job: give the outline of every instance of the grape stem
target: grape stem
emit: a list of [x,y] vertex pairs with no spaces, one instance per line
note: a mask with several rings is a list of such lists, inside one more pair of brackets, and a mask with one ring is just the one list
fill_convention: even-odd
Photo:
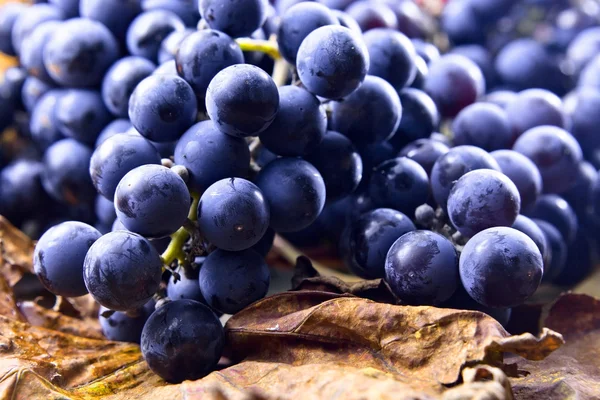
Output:
[[[186,255],[182,248],[190,237],[187,227],[180,227],[175,233],[171,235],[171,240],[167,248],[161,256],[164,265],[166,266],[170,265],[173,261],[177,260],[181,266],[186,263]],[[191,195],[193,199],[188,216],[188,220],[195,221],[197,218],[197,211],[200,195],[192,192]]]
[[271,57],[274,61],[274,65],[272,77],[277,86],[283,86],[287,80],[290,66],[282,57],[278,48],[277,42],[274,38],[267,40],[262,40],[247,38],[239,38],[235,40],[242,50],[247,52],[252,51],[263,53]]

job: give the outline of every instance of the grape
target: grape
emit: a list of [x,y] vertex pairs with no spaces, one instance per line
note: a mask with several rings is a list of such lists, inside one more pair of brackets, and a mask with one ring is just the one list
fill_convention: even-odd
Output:
[[63,22],[49,39],[44,49],[43,59],[46,69],[51,77],[58,83],[65,86],[78,87],[96,86],[100,83],[106,70],[117,60],[119,52],[118,45],[114,37],[108,29],[100,23],[84,18],[76,18]]
[[340,240],[340,252],[347,267],[358,276],[367,279],[383,278],[385,274],[385,262],[387,253],[394,242],[400,237],[406,233],[416,229],[411,220],[404,214],[398,211],[386,208],[379,208],[365,213],[348,224]]
[[161,64],[171,60],[174,60],[182,42],[186,38],[191,34],[196,32],[196,30],[188,28],[184,30],[179,30],[171,32],[162,42],[159,50],[158,57],[158,63]]
[[339,10],[333,10],[332,8],[331,12],[337,19],[340,25],[344,27],[348,28],[357,33],[362,34],[362,30],[355,19],[347,13]]
[[451,51],[452,54],[458,54],[468,58],[476,64],[480,69],[484,77],[487,89],[495,86],[497,80],[497,76],[494,65],[492,56],[487,48],[477,44],[472,44],[470,45],[465,45],[454,47]]
[[518,215],[515,221],[511,227],[526,234],[529,238],[533,240],[541,254],[545,265],[549,263],[552,255],[551,250],[547,241],[546,236],[542,230],[534,221],[527,217],[523,215]]
[[407,303],[423,305],[424,304],[437,305],[449,299],[456,290],[459,280],[457,264],[459,259],[452,243],[442,236],[431,231],[417,230],[406,233],[396,240],[388,251],[385,262],[385,278],[395,295]]
[[363,167],[363,173],[359,188],[367,187],[374,169],[376,167],[383,162],[395,157],[397,152],[392,144],[385,140],[384,142],[376,143],[362,147],[359,151]]
[[56,109],[58,101],[64,93],[63,90],[52,89],[42,95],[35,105],[31,114],[30,121],[30,130],[32,139],[39,148],[43,150],[47,148],[54,143],[64,138],[58,127],[58,123],[56,117]]
[[365,78],[369,67],[369,54],[361,36],[347,28],[330,25],[315,29],[304,39],[298,51],[296,65],[299,78],[307,90],[316,95],[331,99],[337,99],[347,96],[359,87]]
[[576,140],[566,131],[560,128],[552,126],[541,126],[530,129],[521,135],[514,145],[513,149],[531,159],[537,166],[541,174],[543,182],[543,190],[547,193],[559,193],[568,190],[573,183],[576,177],[579,163],[582,161],[582,151]]
[[571,286],[583,280],[592,270],[594,266],[594,262],[592,258],[592,249],[589,236],[585,231],[586,230],[580,229],[576,238],[570,246],[568,246],[567,253],[566,267],[559,273],[553,281],[556,284],[566,286]]
[[51,145],[46,151],[44,155],[44,164],[45,168],[42,178],[42,182],[47,192],[54,198],[59,201],[74,205],[91,202],[95,196],[95,190],[88,172],[92,151],[86,146],[72,139],[62,139]]
[[158,289],[161,280],[162,270],[162,263],[158,253],[148,240],[137,234],[122,230],[105,234],[93,243],[86,254],[83,266],[83,276],[87,289],[94,299],[101,305],[114,311],[126,311],[141,307],[148,302]]
[[388,29],[383,29],[379,28],[368,31],[363,37],[370,56],[370,61],[369,74],[375,76],[382,78],[391,84],[396,90],[400,90],[404,87],[412,83],[416,74],[416,67],[414,63],[416,52],[412,42],[404,34]]
[[110,311],[107,307],[100,307],[98,316],[103,335],[109,340],[125,342],[140,343],[141,336],[144,325],[150,315],[154,312],[155,306],[155,302],[151,300],[145,304],[142,308],[128,312],[115,311],[108,317],[104,317],[103,314]]
[[486,169],[480,169],[466,173],[454,184],[449,195],[447,205],[449,217],[453,225],[463,236],[470,237],[488,228],[500,226],[511,226],[519,213],[521,202],[518,190],[512,181],[505,175],[497,171]]
[[46,205],[47,199],[41,183],[41,176],[45,165],[37,161],[24,159],[17,159],[4,167],[0,172],[0,213],[4,216],[9,218],[13,223],[20,218],[28,218],[38,210]]
[[68,89],[64,93],[58,100],[56,107],[55,116],[59,129],[65,136],[70,137],[88,145],[93,145],[102,129],[111,121],[111,117],[102,100],[101,94],[96,91],[77,89]]
[[170,383],[179,383],[185,380],[195,380],[201,378],[215,368],[221,356],[225,341],[223,328],[218,318],[209,308],[198,302],[191,300],[178,300],[166,304],[155,311],[148,319],[142,332],[141,341],[141,348],[143,356],[151,370]]
[[410,87],[415,89],[424,90],[425,81],[429,73],[429,66],[422,57],[417,56],[414,60],[416,71],[415,77]]
[[126,132],[133,127],[128,119],[116,119],[110,123],[101,131],[96,140],[95,147],[99,147],[103,142],[114,135],[126,133]]
[[584,161],[579,164],[577,176],[574,183],[568,191],[562,193],[561,195],[575,212],[581,223],[584,224],[589,214],[589,210],[588,209],[594,184],[598,178],[598,171],[589,163]]
[[127,30],[130,24],[137,15],[142,11],[139,0],[80,0],[80,6],[79,10],[81,17],[88,18],[100,22],[107,27],[120,42],[124,42]]
[[217,250],[213,252],[206,258],[199,275],[199,283],[201,291],[210,307],[225,313],[235,314],[252,303],[264,297],[268,290],[270,278],[269,269],[262,256],[253,250],[249,249],[237,252],[231,252],[223,250]]
[[35,248],[33,260],[34,271],[44,286],[51,292],[57,295],[68,297],[75,297],[84,295],[88,292],[83,278],[84,260],[89,249],[102,235],[94,228],[81,222],[70,221],[56,225],[45,232],[37,243]]
[[575,239],[578,229],[578,222],[576,214],[569,204],[560,196],[553,194],[546,194],[539,197],[539,198],[532,208],[526,215],[532,218],[543,220],[550,223],[557,228],[567,245],[570,245]]
[[246,177],[250,162],[250,154],[247,144],[243,139],[224,134],[217,130],[212,121],[203,121],[194,125],[181,137],[176,146],[174,154],[174,160],[176,164],[185,166],[189,173],[189,185],[198,192],[202,192],[216,181],[229,177]]
[[210,243],[221,249],[229,251],[238,251],[247,249],[254,245],[262,238],[269,226],[270,215],[268,205],[258,187],[251,182],[240,178],[228,178],[216,182],[203,193],[198,206],[198,225],[201,233]]
[[27,40],[23,41],[20,52],[19,59],[21,66],[26,69],[29,75],[34,76],[48,83],[54,83],[45,67],[43,59],[43,53],[47,43],[51,36],[61,25],[60,21],[51,20],[43,23],[38,26],[27,36]]
[[279,107],[279,96],[277,87],[269,75],[258,67],[246,64],[238,64],[226,68],[219,72],[212,80],[207,88],[206,103],[207,113],[218,129],[227,134],[238,137],[256,136],[267,128],[274,120]]
[[451,1],[444,9],[441,18],[441,26],[443,30],[448,36],[451,42],[455,44],[463,44],[480,43],[485,41],[485,28],[482,22],[477,16],[473,9],[472,2],[466,1]]
[[451,149],[437,160],[433,167],[431,174],[431,187],[435,200],[442,208],[446,208],[447,200],[453,185],[458,179],[468,172],[479,169],[490,169],[500,171],[500,167],[493,157],[483,150],[473,146],[458,146]]
[[559,231],[551,223],[538,219],[532,219],[544,234],[548,248],[549,255],[548,260],[544,265],[544,281],[551,282],[565,269],[566,265],[568,247]]
[[271,152],[284,156],[302,156],[314,152],[322,141],[327,129],[327,114],[317,98],[309,92],[302,88],[294,86],[284,86],[279,88],[279,109],[275,118],[268,128],[260,133],[260,141]]
[[116,219],[116,212],[114,207],[114,203],[110,200],[101,195],[97,195],[95,203],[95,213],[98,219],[101,223],[105,225],[112,226]]
[[595,89],[581,89],[576,92],[574,98],[574,104],[568,108],[565,101],[565,113],[570,123],[570,132],[577,140],[581,147],[585,157],[596,166],[600,166],[600,158],[597,151],[600,147],[600,142],[597,135],[597,129],[600,123],[600,115],[597,111],[600,106],[600,93]]
[[276,232],[291,232],[298,231],[308,226],[316,220],[323,208],[326,196],[326,191],[323,179],[316,168],[304,160],[292,158],[280,158],[271,162],[260,171],[255,181],[269,203],[271,216],[270,225]]
[[277,40],[281,54],[289,63],[295,63],[298,50],[302,42],[311,32],[320,27],[328,25],[337,25],[338,21],[333,13],[325,6],[317,3],[309,2],[302,2],[289,8],[282,14],[281,19],[277,33]]
[[182,20],[174,13],[168,10],[156,9],[141,13],[132,21],[127,30],[126,38],[127,48],[132,55],[146,58],[155,63],[157,62],[159,50],[162,42],[171,32],[184,30],[185,26]]
[[304,158],[318,170],[322,177],[325,184],[327,199],[329,201],[339,199],[348,195],[356,190],[361,180],[363,167],[361,158],[350,140],[337,132],[332,131],[328,131],[324,139],[317,149]]
[[66,18],[73,18],[79,16],[79,0],[48,0],[48,3],[52,4],[58,8],[62,11]]
[[500,107],[505,110],[509,107],[508,106],[512,103],[518,98],[518,94],[512,91],[508,90],[494,90],[486,95],[483,100],[488,103],[494,104]]
[[455,54],[448,54],[443,56],[439,59],[431,63],[427,77],[424,83],[424,90],[434,101],[438,105],[438,110],[443,117],[454,117],[464,108],[473,103],[485,93],[485,81],[481,71],[477,65],[467,58],[461,55]]
[[15,108],[20,110],[24,108],[21,99],[22,88],[27,77],[27,73],[24,68],[18,67],[12,67],[6,69],[4,73],[3,79],[0,83],[0,95],[11,102]]
[[152,74],[153,75],[177,75],[177,69],[175,60],[170,60],[160,65],[156,68]]
[[148,164],[160,164],[161,160],[160,156],[155,148],[151,143],[141,136],[128,134],[117,134],[104,141],[101,145],[97,147],[92,156],[89,169],[89,173],[93,183],[97,191],[106,198],[112,201],[114,197],[117,186],[123,177],[130,171],[137,167]]
[[532,128],[543,125],[551,125],[561,127],[565,127],[564,117],[561,109],[562,103],[559,97],[548,91],[541,89],[529,89],[521,92],[517,95],[516,99],[508,104],[506,108],[506,112],[511,125],[517,136]]
[[594,56],[585,66],[582,70],[578,77],[577,86],[580,88],[588,88],[596,90],[596,89],[600,88],[600,82],[599,75],[598,71],[600,70],[600,56]]
[[275,236],[275,231],[269,227],[265,233],[259,241],[249,249],[251,249],[255,251],[262,256],[266,257],[270,251],[273,245]]
[[1,52],[10,56],[15,56],[15,50],[12,43],[11,37],[12,31],[16,21],[23,11],[28,8],[23,4],[17,3],[4,3],[0,8],[0,52]]
[[392,0],[388,1],[388,5],[393,8],[398,20],[398,30],[410,38],[418,38],[423,39],[432,34],[430,26],[431,22],[429,18],[417,4],[413,2],[399,2]]
[[370,144],[382,142],[390,138],[396,131],[399,125],[402,114],[402,107],[399,97],[393,87],[383,79],[378,77],[367,75],[362,85],[351,94],[341,101],[333,103],[330,124],[332,129],[341,133],[349,138],[356,144]]
[[576,71],[580,71],[598,52],[600,49],[600,27],[592,27],[582,31],[581,33],[576,36],[567,49],[566,55],[569,60],[573,64]]
[[137,85],[145,78],[153,73],[156,67],[152,62],[142,57],[129,56],[121,59],[112,65],[104,77],[102,84],[102,98],[106,107],[111,113],[117,117],[128,117],[128,112],[129,98]]
[[449,151],[449,147],[445,144],[428,138],[419,139],[406,145],[398,154],[399,157],[406,157],[415,161],[424,168],[425,172],[430,175],[435,162],[443,155]]
[[345,11],[356,20],[362,31],[365,32],[372,29],[381,28],[385,28],[396,29],[398,26],[398,21],[396,16],[394,13],[386,4],[364,0],[358,0],[360,1],[355,1],[347,7]]
[[440,58],[440,52],[438,48],[433,44],[425,41],[421,39],[416,38],[411,40],[416,52],[419,57],[420,57],[428,64]]
[[401,121],[397,131],[392,141],[398,140],[411,141],[428,137],[438,126],[440,121],[440,117],[436,106],[431,97],[421,90],[412,88],[407,88],[400,91],[400,100],[403,108]]
[[437,132],[433,132],[429,137],[431,140],[442,143],[449,147],[453,147],[453,143],[447,135]]
[[463,285],[468,294],[477,302],[488,307],[505,308],[520,305],[536,291],[541,281],[543,270],[543,264],[542,257],[535,243],[525,234],[512,228],[504,227],[493,227],[480,232],[468,241],[461,254],[459,264],[460,277]]
[[521,200],[521,209],[527,211],[530,207],[534,205],[541,193],[542,189],[542,178],[538,168],[531,160],[521,154],[511,150],[498,150],[490,153],[500,166],[501,172],[507,176],[516,186],[519,192]]
[[143,10],[146,11],[157,9],[167,10],[174,13],[189,27],[195,27],[199,20],[200,16],[198,0],[141,0]]
[[488,103],[475,103],[466,107],[457,115],[452,124],[453,140],[456,145],[473,145],[488,151],[510,148],[516,139],[506,113],[498,106]]
[[429,183],[427,174],[423,168],[415,161],[405,157],[399,157],[384,162],[374,169],[369,186],[369,194],[374,204],[378,207],[389,207],[400,211],[408,215],[413,215],[416,208],[427,201],[429,194]]
[[21,94],[23,103],[26,110],[30,115],[33,113],[34,108],[38,101],[43,95],[55,87],[33,76],[28,76],[25,81],[23,85]]
[[186,219],[191,202],[189,192],[183,180],[174,171],[160,165],[153,165],[149,164],[135,168],[127,173],[121,180],[116,188],[114,200],[118,218],[127,229],[148,237],[159,238],[172,234],[183,225]]
[[[12,49],[17,55],[20,54],[20,50],[23,42],[38,26],[47,21],[62,21],[65,17],[61,10],[53,5],[45,4],[36,4],[26,8],[26,12],[19,12],[14,21],[11,32],[11,39]],[[5,12],[4,8],[2,11]]]
[[187,299],[197,301],[206,304],[205,300],[200,289],[199,282],[199,271],[202,265],[196,265],[194,269],[185,269],[179,272],[179,278],[176,282],[174,275],[171,275],[167,287],[167,294],[170,299],[173,300]]
[[221,31],[233,37],[237,37],[248,36],[263,25],[267,16],[266,11],[268,4],[268,0],[232,0],[224,3],[220,0],[199,0],[199,7],[202,18],[207,21],[210,28]]
[[176,69],[177,73],[188,82],[193,89],[201,105],[205,95],[209,84],[218,72],[232,65],[243,63],[244,59],[242,52],[238,44],[230,37],[224,33],[213,30],[207,29],[190,34],[182,41],[175,57]]
[[129,100],[129,117],[134,127],[147,139],[158,142],[168,142],[176,140],[195,122],[198,109],[196,98],[192,89],[182,78],[172,75],[151,75],[142,80],[135,88]]
[[512,308],[493,308],[482,305],[473,300],[462,286],[462,284],[460,284],[454,294],[445,302],[441,306],[445,308],[460,309],[483,312],[493,318],[504,327],[506,327],[510,319],[512,312]]

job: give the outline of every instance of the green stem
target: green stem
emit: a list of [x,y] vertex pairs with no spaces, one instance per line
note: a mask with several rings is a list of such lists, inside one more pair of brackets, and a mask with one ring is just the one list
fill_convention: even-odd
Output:
[[275,60],[281,59],[281,55],[278,49],[277,43],[275,41],[267,40],[260,40],[248,38],[237,38],[236,41],[240,47],[242,51],[248,52],[253,51],[265,53]]
[[[190,235],[184,227],[180,227],[175,233],[171,235],[171,240],[167,248],[161,256],[164,265],[169,266],[175,259],[181,264],[186,263],[186,255],[182,248],[190,237]],[[197,218],[197,209],[200,196],[196,193],[191,193],[193,200],[189,212],[188,219],[194,222]]]

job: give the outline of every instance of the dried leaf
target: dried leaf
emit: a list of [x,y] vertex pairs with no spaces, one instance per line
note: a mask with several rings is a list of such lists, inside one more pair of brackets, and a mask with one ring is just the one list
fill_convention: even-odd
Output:
[[30,324],[65,333],[87,338],[104,339],[97,316],[94,318],[90,318],[83,321],[79,319],[68,316],[58,311],[45,308],[34,302],[22,302],[19,307],[20,310]]
[[34,246],[33,241],[26,235],[13,226],[8,220],[0,215],[0,265],[2,265],[2,274],[11,287],[15,285],[26,273],[33,273],[32,257]]

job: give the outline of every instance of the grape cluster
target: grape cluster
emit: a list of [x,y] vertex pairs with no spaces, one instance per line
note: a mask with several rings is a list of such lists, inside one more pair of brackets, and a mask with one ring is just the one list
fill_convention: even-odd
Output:
[[265,296],[269,288],[270,274],[265,258],[277,235],[303,247],[331,241],[351,272],[366,279],[383,278],[402,303],[480,310],[507,324],[512,308],[526,302],[543,282],[568,285],[583,279],[592,264],[593,239],[600,228],[600,141],[596,132],[600,122],[600,14],[592,7],[574,7],[557,0],[450,0],[439,17],[430,14],[411,0],[184,0],[51,0],[33,5],[10,3],[0,7],[0,52],[17,57],[20,66],[7,69],[0,85],[0,130],[6,130],[0,143],[0,213],[37,239],[33,267],[48,291],[67,298],[89,293],[101,306],[99,320],[108,339],[138,342],[151,369],[170,383],[200,378],[214,369],[224,349],[224,331],[218,316],[236,313]]

